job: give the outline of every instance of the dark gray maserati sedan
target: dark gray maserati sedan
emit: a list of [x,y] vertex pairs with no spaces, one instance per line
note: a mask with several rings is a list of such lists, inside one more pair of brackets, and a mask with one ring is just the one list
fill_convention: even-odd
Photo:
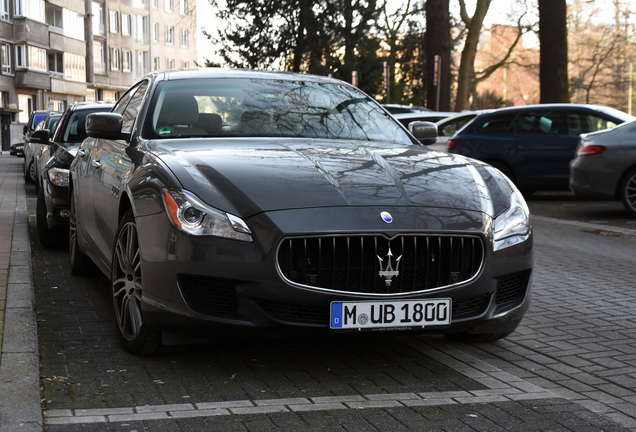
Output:
[[88,139],[84,141],[70,169],[70,253],[72,272],[86,272],[92,260],[111,280],[115,316],[124,349],[136,354],[162,353],[177,344],[198,342],[222,335],[246,334],[327,333],[405,331],[442,334],[468,341],[496,340],[513,333],[530,304],[532,267],[532,232],[527,205],[514,185],[494,167],[465,157],[429,151],[417,140],[426,141],[426,124],[411,124],[413,135],[391,117],[379,104],[352,86],[334,79],[298,74],[215,69],[191,71],[157,71],[143,78],[118,101],[111,113],[98,113],[87,116]]

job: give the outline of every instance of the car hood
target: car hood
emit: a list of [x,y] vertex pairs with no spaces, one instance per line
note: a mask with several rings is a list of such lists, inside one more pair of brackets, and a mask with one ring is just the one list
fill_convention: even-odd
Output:
[[463,209],[480,211],[491,216],[507,206],[512,189],[498,172],[485,164],[457,155],[430,151],[422,146],[352,141],[324,141],[313,139],[271,139],[260,138],[257,140],[221,139],[161,140],[147,143],[147,149],[163,161],[176,176],[184,188],[192,192],[212,206],[242,217],[249,217],[257,213],[284,210],[347,206],[424,207]]

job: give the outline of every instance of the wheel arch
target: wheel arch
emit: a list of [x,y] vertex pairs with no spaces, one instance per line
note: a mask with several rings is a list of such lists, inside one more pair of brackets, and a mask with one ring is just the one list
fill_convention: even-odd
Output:
[[627,177],[628,173],[629,173],[633,170],[636,169],[636,162],[626,168],[620,176],[615,188],[615,194],[614,194],[616,199],[621,200],[621,189],[623,184]]

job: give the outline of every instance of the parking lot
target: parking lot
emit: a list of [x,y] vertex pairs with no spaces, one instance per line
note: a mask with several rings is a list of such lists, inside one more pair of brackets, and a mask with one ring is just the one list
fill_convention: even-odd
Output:
[[529,200],[535,216],[535,264],[533,305],[516,333],[500,342],[470,345],[452,342],[444,338],[420,337],[397,333],[378,338],[370,335],[314,339],[224,340],[208,345],[193,346],[171,356],[135,357],[119,348],[108,296],[108,281],[103,276],[77,277],[70,275],[66,247],[46,250],[39,245],[34,226],[35,190],[28,184],[27,196],[41,361],[41,392],[46,431],[92,430],[152,431],[209,430],[369,431],[426,430],[548,430],[595,431],[636,430],[636,349],[633,305],[636,298],[636,238],[632,221],[621,216],[620,210],[592,210],[593,217],[560,222],[556,219],[599,205],[556,194],[538,194]]

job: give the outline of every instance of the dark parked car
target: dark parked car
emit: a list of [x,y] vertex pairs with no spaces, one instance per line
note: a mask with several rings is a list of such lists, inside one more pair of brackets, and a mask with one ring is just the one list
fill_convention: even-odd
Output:
[[41,122],[45,120],[49,112],[45,110],[36,110],[31,113],[28,120],[26,125],[23,126],[23,131],[25,142],[28,142],[32,133],[34,132],[36,128]]
[[156,353],[164,346],[202,340],[188,335],[257,334],[398,331],[445,334],[466,340],[496,340],[513,332],[529,306],[532,265],[532,234],[526,202],[510,181],[491,166],[459,156],[429,151],[419,143],[429,124],[413,124],[414,137],[371,98],[345,82],[311,75],[215,69],[191,71],[162,71],[149,74],[123,95],[110,113],[90,114],[87,119],[88,134],[70,168],[70,260],[73,273],[87,272],[90,258],[111,280],[114,311],[121,342],[126,350],[139,354]]
[[16,156],[19,157],[24,157],[24,142],[17,142],[19,143],[15,143],[11,144],[10,149],[10,155]]
[[628,122],[609,130],[581,135],[576,157],[571,163],[570,188],[578,195],[609,199],[621,200],[632,216],[636,216],[636,122]]
[[569,163],[574,157],[580,134],[611,128],[626,121],[634,120],[634,117],[615,109],[593,105],[563,104],[546,104],[519,107],[503,108],[480,116],[457,133],[447,144],[448,151],[484,161],[498,168],[526,192],[538,190],[552,190],[567,189],[569,180]]
[[40,186],[36,206],[36,217],[38,237],[41,244],[45,247],[52,247],[64,242],[60,235],[64,233],[63,228],[68,227],[69,208],[68,197],[68,174],[71,163],[81,143],[87,136],[85,130],[85,120],[87,115],[94,112],[108,112],[113,107],[113,103],[93,102],[79,102],[68,107],[59,121],[59,126],[51,139],[49,130],[43,129],[34,132],[31,137],[32,142],[44,147],[41,157],[44,161],[38,182]]
[[[38,154],[41,154],[42,149],[42,145],[32,142],[29,138],[29,141],[25,141],[25,146],[24,151],[25,155],[24,172],[25,180],[38,184],[36,182],[38,174],[37,166],[38,168],[37,160]],[[37,125],[34,132],[38,130],[49,130],[49,135],[53,135],[58,122],[62,114],[58,112],[48,112],[46,118]]]

